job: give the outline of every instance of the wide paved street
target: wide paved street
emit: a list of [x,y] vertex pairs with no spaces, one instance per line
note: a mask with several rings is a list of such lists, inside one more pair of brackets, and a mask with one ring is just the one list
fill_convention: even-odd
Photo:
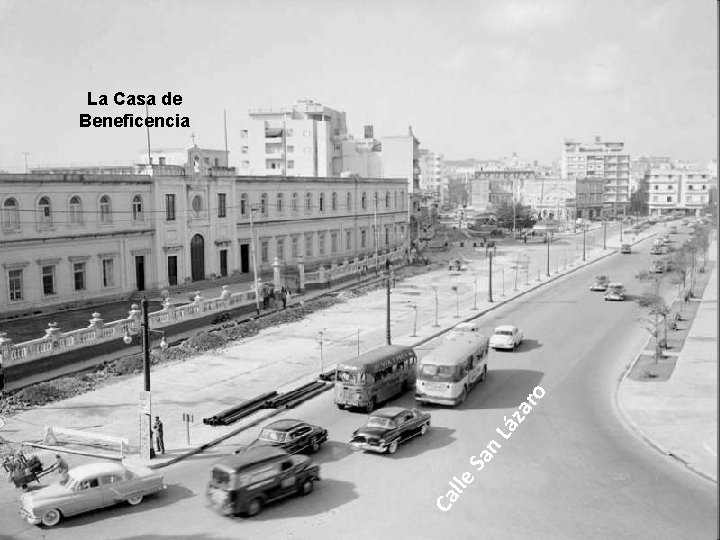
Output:
[[[647,243],[631,256],[614,255],[521,298],[479,319],[487,331],[501,323],[519,324],[527,339],[515,352],[491,352],[489,380],[474,390],[464,405],[456,409],[427,407],[433,416],[429,433],[402,446],[394,456],[355,453],[346,444],[353,430],[364,422],[365,415],[335,409],[329,392],[286,414],[327,427],[331,438],[316,456],[323,479],[313,494],[273,505],[253,519],[220,517],[204,506],[204,489],[212,462],[255,437],[257,429],[250,430],[209,451],[164,470],[169,491],[134,508],[124,506],[73,518],[50,531],[24,524],[12,511],[12,502],[4,489],[0,524],[14,538],[284,538],[402,538],[693,539],[716,538],[717,487],[657,454],[625,428],[617,413],[615,393],[619,376],[648,338],[637,321],[642,311],[632,300],[644,287],[632,277],[648,264]],[[538,384],[547,392],[507,441],[495,431]],[[593,273],[605,273],[626,285],[630,301],[611,304],[587,289]],[[440,511],[435,502],[450,489],[448,481],[468,470],[476,478],[447,512]],[[480,473],[468,463],[495,438],[502,446]],[[392,404],[413,406],[413,397],[407,394]],[[419,351],[422,356],[431,347],[430,343]]]

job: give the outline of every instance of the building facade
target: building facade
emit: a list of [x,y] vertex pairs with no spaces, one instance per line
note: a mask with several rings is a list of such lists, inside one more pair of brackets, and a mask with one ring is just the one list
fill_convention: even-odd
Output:
[[628,213],[630,201],[630,155],[625,149],[623,142],[615,142],[603,141],[600,137],[596,137],[594,143],[584,143],[568,139],[564,142],[561,165],[561,173],[563,178],[573,178],[598,177],[604,179],[603,212],[606,216]]
[[575,181],[575,218],[587,220],[598,219],[602,216],[604,192],[605,181],[601,178],[591,177],[586,178],[576,178]]
[[571,209],[575,206],[568,207],[568,202],[576,199],[576,180],[549,176],[538,176],[525,180],[521,197],[521,202],[531,207],[534,215],[541,219],[550,219],[565,222],[574,220]]
[[525,182],[534,178],[534,172],[529,170],[504,169],[506,170],[477,170],[470,182],[470,197],[473,208],[477,210],[483,210],[482,206],[487,192],[487,207],[495,207],[520,201],[521,195],[525,188]]
[[647,215],[661,215],[680,210],[689,215],[700,215],[702,211],[710,201],[709,193],[711,176],[707,171],[701,170],[667,169],[663,168],[647,172],[642,182],[640,188],[643,204],[647,210]]
[[406,245],[408,233],[407,180],[401,179],[239,177],[226,167],[212,167],[209,174],[97,175],[0,175],[0,251],[4,285],[0,290],[0,309],[4,313],[25,313],[41,307],[123,298],[139,290],[165,288],[202,280],[235,275],[239,281],[252,278],[253,239],[258,274],[270,273],[276,257],[284,272],[291,271],[300,261],[309,266],[333,263]]

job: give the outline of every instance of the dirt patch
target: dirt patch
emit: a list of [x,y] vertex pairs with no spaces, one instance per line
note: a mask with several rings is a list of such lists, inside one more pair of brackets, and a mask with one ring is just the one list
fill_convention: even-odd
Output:
[[641,382],[664,382],[668,380],[673,373],[677,360],[677,356],[665,356],[660,358],[658,362],[655,361],[654,355],[647,355],[643,354],[638,358],[628,376],[629,379]]

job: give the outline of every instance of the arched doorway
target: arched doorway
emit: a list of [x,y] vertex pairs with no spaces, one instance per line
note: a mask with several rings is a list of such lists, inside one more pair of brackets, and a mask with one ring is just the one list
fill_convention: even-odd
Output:
[[205,279],[204,266],[204,239],[199,233],[193,236],[190,244],[191,256],[191,273],[192,281],[196,281]]

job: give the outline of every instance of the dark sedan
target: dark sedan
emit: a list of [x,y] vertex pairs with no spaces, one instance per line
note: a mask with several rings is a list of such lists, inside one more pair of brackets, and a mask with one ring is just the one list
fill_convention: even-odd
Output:
[[355,449],[381,453],[395,454],[399,445],[416,436],[425,434],[430,426],[431,414],[415,409],[408,409],[396,407],[387,407],[377,411],[370,416],[365,425],[354,432],[350,444]]
[[306,452],[317,452],[322,444],[327,441],[328,433],[326,429],[299,420],[287,419],[282,419],[269,424],[263,428],[259,436],[247,447],[235,451],[236,454],[251,448],[263,446],[270,446],[280,448],[291,454]]

